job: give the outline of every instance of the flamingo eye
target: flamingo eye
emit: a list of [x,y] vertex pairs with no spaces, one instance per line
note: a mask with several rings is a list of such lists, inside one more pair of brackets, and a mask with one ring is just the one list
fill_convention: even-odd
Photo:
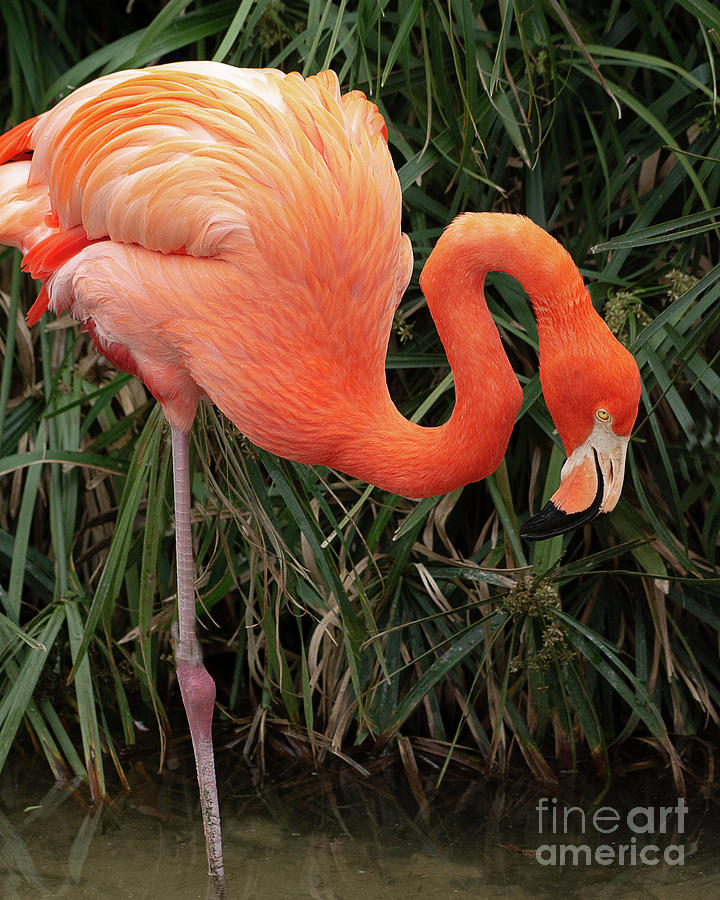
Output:
[[611,417],[609,413],[605,409],[599,408],[596,412],[596,418],[601,421],[606,422],[610,421]]

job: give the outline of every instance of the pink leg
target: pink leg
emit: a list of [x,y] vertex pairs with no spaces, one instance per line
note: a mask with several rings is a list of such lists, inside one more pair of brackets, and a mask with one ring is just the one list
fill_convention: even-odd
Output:
[[215,683],[202,663],[200,647],[196,632],[194,582],[194,565],[190,519],[190,488],[188,454],[189,443],[187,434],[172,426],[172,434],[178,598],[178,626],[176,648],[176,663],[178,680],[189,724],[196,763],[206,843],[209,875],[213,882],[217,897],[225,897],[225,883],[219,810],[212,740],[212,721],[215,697]]

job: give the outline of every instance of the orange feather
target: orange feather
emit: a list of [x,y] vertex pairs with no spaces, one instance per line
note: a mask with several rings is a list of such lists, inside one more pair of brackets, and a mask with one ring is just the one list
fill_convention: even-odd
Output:
[[34,117],[19,124],[0,137],[0,164],[13,160],[21,159],[32,153],[31,141],[30,137],[33,129],[39,117]]
[[[67,230],[56,230],[27,250],[23,258],[22,269],[36,279],[45,279],[52,275],[66,262],[70,260],[81,250],[93,243],[87,236],[83,227],[79,225]],[[31,326],[37,323],[48,307],[50,299],[47,289],[44,285],[41,292],[26,316],[27,325]],[[55,230],[54,220],[51,215],[44,220]]]

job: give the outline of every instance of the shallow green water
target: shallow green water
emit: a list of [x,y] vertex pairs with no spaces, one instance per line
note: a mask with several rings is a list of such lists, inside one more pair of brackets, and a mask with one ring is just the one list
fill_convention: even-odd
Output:
[[[592,797],[566,792],[553,803],[553,791],[490,788],[472,779],[453,779],[423,817],[411,796],[402,794],[403,781],[377,776],[364,780],[351,771],[333,777],[288,772],[255,787],[246,771],[235,771],[221,785],[226,867],[233,898],[315,898],[333,900],[418,897],[529,898],[708,898],[720,895],[720,817],[713,802],[692,798],[680,821],[672,787],[640,782],[614,791],[603,800],[604,810],[594,819]],[[203,834],[193,784],[186,780],[183,774],[158,776],[138,767],[131,774],[133,793],[119,792],[101,812],[90,807],[85,790],[59,789],[9,770],[0,784],[0,897],[6,900],[44,897],[101,898],[205,898]],[[540,865],[533,854],[540,846],[546,865]],[[568,832],[564,834],[563,815],[568,808]],[[621,865],[618,846],[626,846]]]

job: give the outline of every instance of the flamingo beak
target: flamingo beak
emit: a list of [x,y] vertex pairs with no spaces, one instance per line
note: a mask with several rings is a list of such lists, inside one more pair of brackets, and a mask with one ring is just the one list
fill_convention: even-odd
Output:
[[541,540],[565,533],[588,523],[599,514],[611,511],[617,503],[622,489],[628,438],[616,435],[608,426],[598,423],[587,440],[575,449],[566,461],[561,472],[561,482],[559,488],[540,512],[526,521],[519,534],[528,541]]

